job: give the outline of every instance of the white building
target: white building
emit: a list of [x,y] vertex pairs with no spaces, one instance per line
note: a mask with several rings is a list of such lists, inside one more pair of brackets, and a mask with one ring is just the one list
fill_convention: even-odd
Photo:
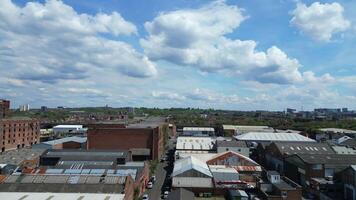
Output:
[[174,165],[174,167],[172,175],[172,187],[177,188],[213,188],[212,175],[207,164],[192,156],[190,156],[176,161]]
[[314,142],[316,141],[312,139],[296,133],[285,133],[267,132],[251,132],[240,135],[234,137],[238,140],[252,142],[264,142],[262,141],[269,142],[277,141],[296,142]]
[[83,128],[83,125],[56,125],[58,126],[54,126],[53,129],[54,134],[67,133],[79,133],[86,132],[87,129]]

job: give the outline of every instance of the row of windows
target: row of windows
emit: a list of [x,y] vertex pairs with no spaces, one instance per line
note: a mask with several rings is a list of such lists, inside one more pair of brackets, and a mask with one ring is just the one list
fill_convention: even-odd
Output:
[[[10,144],[11,142],[11,140],[7,140],[7,144]],[[33,141],[33,138],[31,138],[31,140],[28,139],[30,138],[27,138],[27,141]],[[16,143],[16,140],[12,140],[12,144]],[[36,137],[34,141],[37,142],[37,138]],[[5,141],[3,141],[2,144],[5,145]],[[25,139],[23,139],[22,142],[25,142]]]
[[[33,132],[27,134],[23,133],[22,136],[25,137],[25,135],[29,135],[33,136],[34,134],[37,135]],[[7,135],[9,139],[10,138],[12,137],[10,136],[16,137],[16,133],[12,135],[10,134]],[[3,137],[4,140],[5,138],[6,134],[4,132]],[[19,132],[18,137],[21,137],[21,135]]]

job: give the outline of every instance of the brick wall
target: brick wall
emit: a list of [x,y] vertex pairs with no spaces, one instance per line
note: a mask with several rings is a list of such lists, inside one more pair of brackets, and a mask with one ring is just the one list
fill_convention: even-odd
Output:
[[8,119],[0,120],[0,152],[15,149],[26,147],[39,143],[40,131],[40,124],[38,120],[18,120]]

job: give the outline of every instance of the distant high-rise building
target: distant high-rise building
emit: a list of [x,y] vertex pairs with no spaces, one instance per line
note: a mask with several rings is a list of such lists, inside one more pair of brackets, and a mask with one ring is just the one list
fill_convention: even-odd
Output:
[[6,118],[4,117],[8,116],[10,108],[10,101],[6,100],[0,99],[0,119],[2,118]]
[[24,105],[19,106],[19,110],[22,112],[25,112],[30,110],[30,105],[28,104]]
[[49,109],[45,106],[41,106],[41,111],[43,112],[45,112]]
[[342,108],[342,112],[348,112],[348,108]]

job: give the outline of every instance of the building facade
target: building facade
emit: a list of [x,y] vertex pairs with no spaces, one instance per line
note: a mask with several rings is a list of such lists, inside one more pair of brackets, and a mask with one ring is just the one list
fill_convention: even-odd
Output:
[[3,152],[9,150],[22,148],[31,146],[40,142],[40,124],[39,120],[33,119],[26,119],[28,118],[20,119],[14,119],[11,118],[7,119],[0,119],[0,151]]
[[164,136],[164,132],[168,130],[168,126],[162,125],[151,127],[137,127],[133,126],[127,127],[122,127],[122,125],[115,127],[114,125],[106,124],[93,124],[89,126],[87,137],[87,145],[88,149],[106,149],[123,150],[127,150],[131,152],[134,160],[159,159],[164,152],[165,140],[168,136]]
[[6,100],[4,100],[0,99],[0,119],[4,118],[9,114],[10,106],[10,101]]

